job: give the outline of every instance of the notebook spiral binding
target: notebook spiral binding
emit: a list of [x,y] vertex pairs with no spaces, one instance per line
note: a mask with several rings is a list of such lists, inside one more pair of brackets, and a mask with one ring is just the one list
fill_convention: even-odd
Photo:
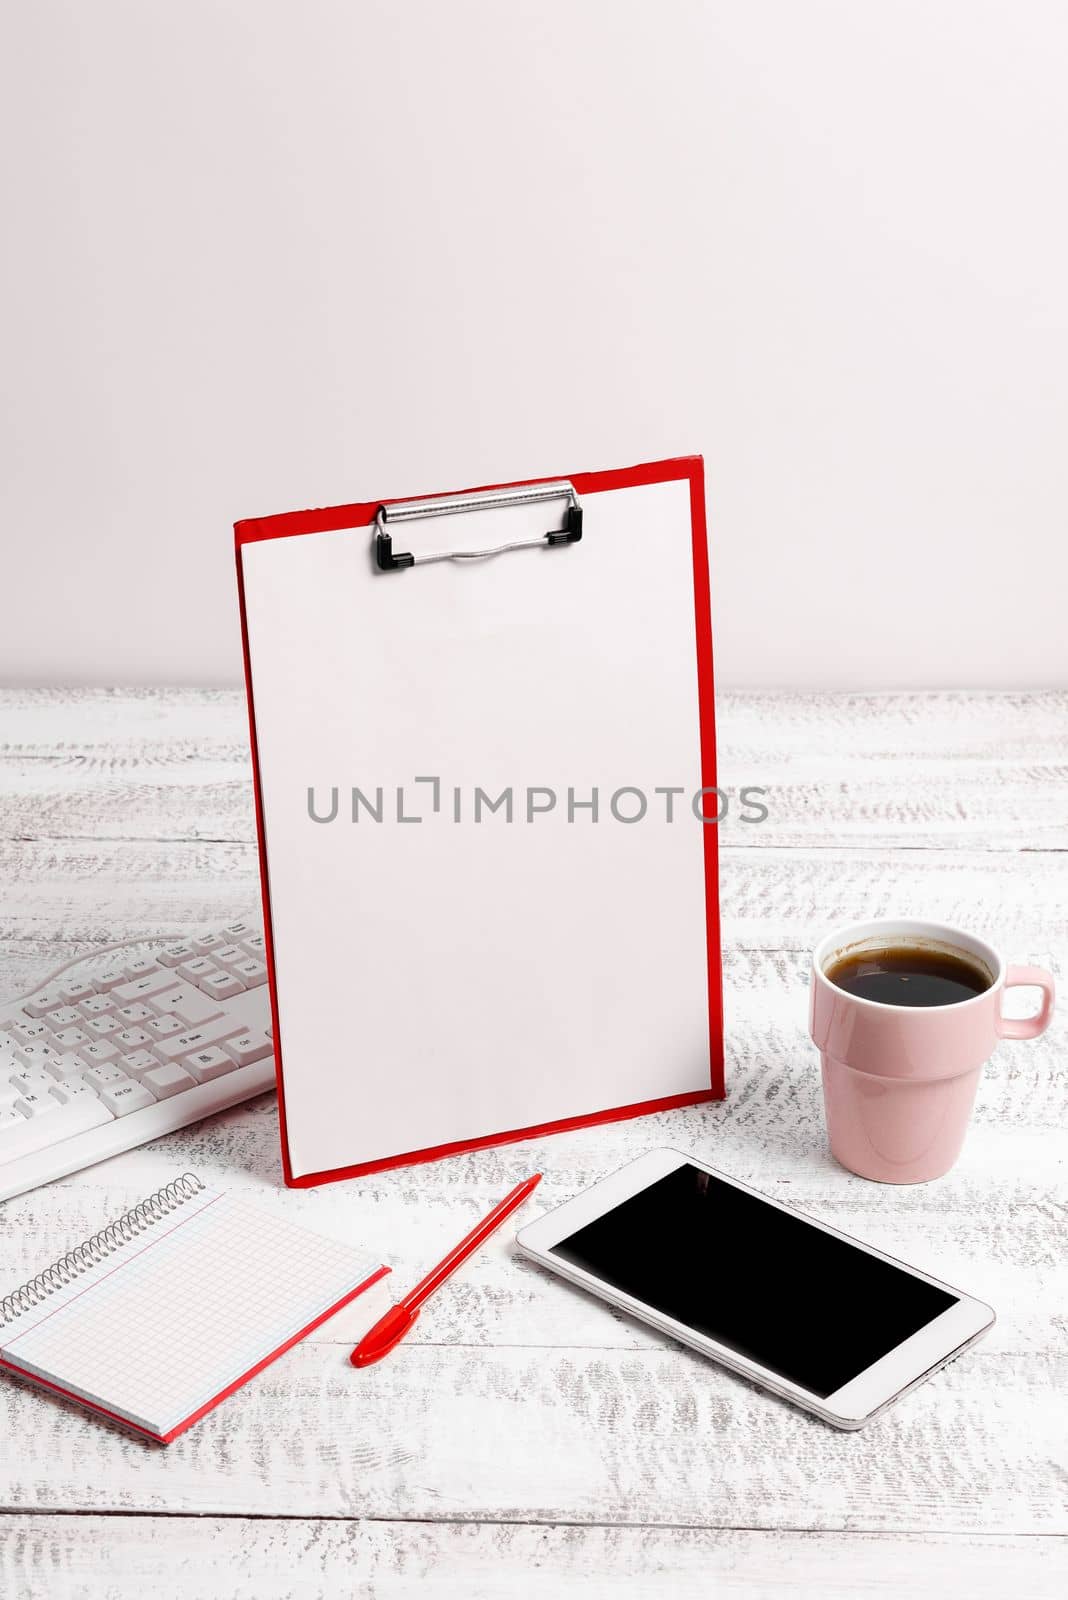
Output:
[[124,1246],[166,1217],[206,1187],[195,1174],[185,1173],[147,1198],[60,1258],[23,1285],[0,1299],[0,1324],[9,1324]]

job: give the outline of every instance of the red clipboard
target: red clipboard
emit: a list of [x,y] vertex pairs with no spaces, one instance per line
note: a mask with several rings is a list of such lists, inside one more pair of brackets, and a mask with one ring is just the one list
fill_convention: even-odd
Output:
[[[249,553],[273,541],[295,542],[332,534],[359,541],[364,553],[376,533],[383,533],[382,509],[399,505],[394,498],[243,520],[234,525],[266,949],[278,1085],[282,1162],[286,1185],[307,1187],[496,1145],[722,1098],[725,1093],[724,1079],[717,828],[709,820],[700,826],[703,885],[702,1017],[707,1019],[706,1082],[682,1091],[606,1105],[559,1117],[546,1117],[522,1126],[493,1126],[491,1131],[426,1143],[421,1141],[368,1159],[334,1159],[312,1170],[294,1160],[291,1139],[292,1072],[305,1070],[296,1060],[288,1070],[284,983],[279,983],[278,938],[270,865],[272,850],[280,847],[272,837],[264,791],[260,697],[267,692],[257,673],[257,654],[267,634],[262,614],[250,623]],[[699,723],[696,733],[702,792],[716,789],[716,761],[712,639],[703,462],[697,455],[607,471],[573,473],[565,480],[534,478],[462,491],[462,496],[485,496],[566,481],[580,501],[615,491],[678,483],[687,486],[692,560],[692,669]],[[376,580],[389,584],[409,582],[407,574],[386,573]],[[706,817],[713,817],[715,804],[703,797],[699,804]],[[437,497],[420,497],[429,506]]]

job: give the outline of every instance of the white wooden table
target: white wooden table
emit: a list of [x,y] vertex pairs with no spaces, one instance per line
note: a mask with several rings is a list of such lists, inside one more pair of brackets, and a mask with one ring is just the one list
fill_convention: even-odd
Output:
[[[401,1291],[525,1173],[545,1170],[539,1203],[548,1207],[652,1144],[674,1143],[993,1302],[1000,1320],[985,1343],[860,1434],[838,1434],[516,1260],[506,1231],[424,1312],[416,1335],[383,1365],[357,1375],[345,1361],[354,1336],[389,1303],[389,1279],[166,1450],[151,1446],[7,1379],[0,1383],[0,1592],[5,1596],[172,1596],[446,1595],[469,1600],[585,1596],[1053,1595],[1068,1588],[1066,1491],[1065,1024],[1060,1017],[1040,1042],[1003,1044],[986,1074],[963,1160],[943,1181],[899,1190],[868,1184],[841,1171],[825,1152],[818,1071],[806,1032],[806,952],[827,924],[869,913],[911,912],[965,924],[992,936],[1012,960],[1068,969],[1068,694],[722,697],[721,782],[767,785],[772,817],[762,826],[722,825],[728,1101],[299,1193],[281,1190],[273,1095],[0,1207],[0,1286],[9,1287],[185,1168],[380,1252]],[[233,691],[7,692],[0,697],[0,986],[21,992],[70,954],[115,939],[223,924],[257,904],[257,882],[243,703]]]

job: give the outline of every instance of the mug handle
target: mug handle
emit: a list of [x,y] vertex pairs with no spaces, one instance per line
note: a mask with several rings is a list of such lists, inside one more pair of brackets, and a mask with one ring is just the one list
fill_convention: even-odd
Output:
[[1004,989],[1017,986],[1033,986],[1042,990],[1042,1003],[1039,1011],[1035,1016],[1026,1018],[1007,1018],[1001,1013],[1000,1001],[995,1024],[999,1037],[1011,1039],[1027,1039],[1036,1037],[1044,1032],[1050,1022],[1055,1000],[1055,983],[1051,974],[1039,967],[1025,966],[1007,966]]

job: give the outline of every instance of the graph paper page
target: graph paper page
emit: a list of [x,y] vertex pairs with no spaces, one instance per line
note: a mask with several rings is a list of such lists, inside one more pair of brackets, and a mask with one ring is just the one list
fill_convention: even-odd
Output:
[[163,1437],[361,1286],[378,1268],[373,1258],[209,1188],[155,1226],[124,1245],[56,1296],[16,1320],[4,1339],[1,1355],[10,1363]]

